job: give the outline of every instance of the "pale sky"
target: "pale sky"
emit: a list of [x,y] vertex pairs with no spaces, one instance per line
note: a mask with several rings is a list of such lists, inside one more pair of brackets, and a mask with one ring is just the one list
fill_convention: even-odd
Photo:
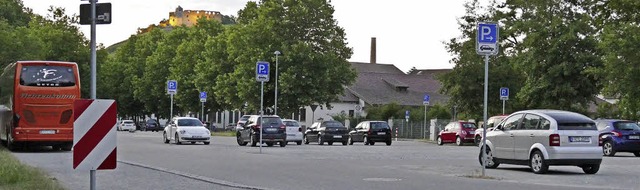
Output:
[[[460,36],[456,19],[464,15],[463,0],[334,0],[330,3],[335,7],[334,17],[340,26],[346,30],[348,46],[353,48],[354,53],[349,61],[362,62],[369,62],[371,37],[377,37],[377,63],[392,64],[406,72],[412,67],[420,69],[431,69],[450,68],[454,66],[449,63],[451,56],[444,47],[443,41],[447,41],[451,38]],[[108,46],[126,39],[139,29],[168,18],[169,12],[175,11],[176,6],[180,6],[187,10],[201,10],[218,11],[225,15],[237,15],[237,11],[243,8],[248,0],[114,0],[112,1],[97,1],[101,3],[111,2],[112,8],[113,22],[108,25],[98,25],[96,34],[97,42]],[[23,0],[25,7],[29,7],[37,14],[46,15],[49,6],[64,7],[67,14],[79,14],[79,5],[89,1],[71,0]],[[86,38],[90,38],[90,28],[87,24],[80,27]]]

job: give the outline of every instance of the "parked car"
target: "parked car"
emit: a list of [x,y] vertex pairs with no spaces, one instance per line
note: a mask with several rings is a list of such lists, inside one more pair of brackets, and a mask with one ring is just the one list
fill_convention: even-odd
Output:
[[[487,127],[486,125],[487,131],[489,131],[493,130],[493,129],[497,123],[501,122],[507,115],[499,115],[497,116],[493,116],[487,119]],[[474,141],[476,145],[479,145],[483,134],[484,129],[482,126],[475,130],[475,136]]]
[[194,145],[197,142],[202,142],[206,145],[210,144],[211,132],[205,127],[201,121],[196,118],[190,117],[174,117],[167,125],[164,129],[163,134],[164,143],[169,143],[172,139],[176,144],[180,144],[183,142],[189,142]]
[[304,137],[304,143],[308,144],[311,142],[318,142],[319,145],[323,145],[326,141],[328,145],[332,145],[335,142],[340,142],[344,145],[348,145],[348,129],[341,123],[337,121],[323,121],[321,122],[316,122],[311,125],[305,132]]
[[143,131],[152,131],[154,132],[162,130],[159,123],[156,119],[150,119],[145,122],[145,127],[144,125]]
[[246,123],[248,119],[249,119],[251,115],[244,115],[240,118],[239,119],[236,125],[236,129],[240,129],[243,128],[243,127]]
[[286,137],[287,142],[296,142],[297,146],[302,144],[303,136],[302,129],[299,123],[295,120],[288,119],[284,119],[282,120],[286,127],[286,129],[287,139]]
[[[506,118],[491,131],[487,133],[486,145],[482,145],[486,150],[486,168],[495,168],[502,163],[508,164],[527,165],[537,174],[546,173],[550,165],[569,165],[581,167],[586,174],[594,174],[598,172],[603,157],[599,145],[599,134],[593,120],[581,114],[567,111],[553,110],[526,110],[513,113]],[[482,165],[482,151],[480,151],[479,160]]]
[[353,130],[349,132],[348,144],[351,145],[355,142],[364,142],[365,145],[375,145],[376,142],[385,142],[388,147],[392,144],[391,134],[391,130],[387,122],[383,121],[363,121],[358,124]]
[[442,145],[445,143],[456,143],[456,145],[461,146],[466,142],[475,142],[474,135],[475,131],[477,128],[474,122],[454,121],[449,123],[445,126],[444,130],[440,131],[436,138],[437,144]]
[[268,146],[272,146],[276,143],[279,143],[280,147],[285,147],[287,143],[286,127],[279,116],[273,115],[264,115],[261,120],[259,115],[251,115],[247,121],[242,127],[237,129],[236,135],[237,139],[237,143],[241,146],[246,146],[249,142],[253,146],[257,146],[260,140],[260,133],[262,133],[262,143],[264,143]]
[[133,120],[122,120],[119,126],[119,131],[132,131],[136,130],[136,127]]
[[613,119],[605,119],[601,120],[596,120],[596,126],[600,134],[600,139],[602,142],[602,149],[604,156],[614,156],[618,152],[629,152],[633,153],[636,157],[640,157],[640,128],[637,123],[633,121]]

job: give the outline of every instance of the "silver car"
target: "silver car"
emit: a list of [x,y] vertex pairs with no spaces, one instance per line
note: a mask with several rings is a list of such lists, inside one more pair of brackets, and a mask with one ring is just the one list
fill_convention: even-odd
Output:
[[[567,111],[551,110],[526,110],[513,113],[507,117],[492,130],[486,133],[486,168],[495,168],[502,163],[506,164],[529,165],[534,173],[539,174],[546,173],[550,165],[571,165],[581,167],[586,174],[594,174],[598,172],[602,159],[602,155],[596,126],[593,120],[581,114]],[[482,165],[482,151],[480,151],[479,160]]]

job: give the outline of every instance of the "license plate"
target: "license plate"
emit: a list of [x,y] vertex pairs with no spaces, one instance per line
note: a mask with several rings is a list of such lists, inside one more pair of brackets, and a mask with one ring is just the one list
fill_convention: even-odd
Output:
[[38,133],[43,134],[55,134],[55,130],[40,130],[40,132]]
[[266,131],[273,132],[273,131],[277,131],[277,129],[275,128],[267,128]]
[[192,138],[201,138],[201,136],[192,136]]
[[586,136],[570,136],[569,139],[570,142],[590,142],[590,137]]
[[332,137],[334,138],[342,138],[342,136],[338,135],[334,136]]
[[295,134],[287,134],[287,136],[295,136]]
[[475,134],[475,131],[469,131],[470,134]]
[[632,136],[629,136],[629,139],[637,140],[640,139],[640,136],[636,135]]
[[385,132],[379,132],[376,134],[381,135],[385,135],[387,133]]

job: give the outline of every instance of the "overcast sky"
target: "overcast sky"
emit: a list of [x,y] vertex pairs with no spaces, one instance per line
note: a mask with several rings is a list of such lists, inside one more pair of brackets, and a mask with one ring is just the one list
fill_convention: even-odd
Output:
[[[334,16],[340,26],[346,29],[348,45],[353,48],[354,53],[349,61],[364,62],[369,62],[371,37],[377,37],[377,63],[394,64],[403,71],[407,71],[412,67],[423,69],[453,68],[453,64],[448,63],[452,56],[444,49],[443,41],[460,35],[457,24],[457,19],[464,14],[463,0],[333,0],[331,3],[336,10]],[[109,1],[103,0],[98,3],[111,2],[113,19],[111,25],[97,25],[97,42],[108,46],[126,39],[140,28],[146,27],[151,24],[155,24],[164,19],[168,18],[169,12],[174,11],[177,6],[181,6],[186,10],[201,10],[218,11],[226,15],[237,15],[237,11],[243,8],[248,0],[117,0]],[[62,7],[66,9],[67,14],[79,14],[79,4],[89,2],[77,0],[23,0],[25,6],[31,8],[36,14],[47,15],[48,6]],[[81,29],[88,39],[90,36],[90,27],[82,24]]]

